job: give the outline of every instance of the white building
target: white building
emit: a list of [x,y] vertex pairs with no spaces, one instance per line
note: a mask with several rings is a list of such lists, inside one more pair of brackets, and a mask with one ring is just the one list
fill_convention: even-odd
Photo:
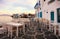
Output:
[[[38,5],[37,3],[34,8],[36,9],[36,13],[35,11],[37,17],[42,18],[49,20],[50,25],[51,24],[49,27],[51,31],[51,25],[54,25],[53,27],[54,33],[55,34],[60,36],[60,0],[39,0],[37,1]],[[40,1],[40,2],[39,3],[39,1]],[[39,4],[40,4],[40,5],[39,6]],[[38,15],[38,13],[39,13],[39,14]]]

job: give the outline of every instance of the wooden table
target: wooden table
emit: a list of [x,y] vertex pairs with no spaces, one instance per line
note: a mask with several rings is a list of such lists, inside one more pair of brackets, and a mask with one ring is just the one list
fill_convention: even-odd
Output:
[[[15,27],[17,28],[16,33],[17,38],[18,36],[18,27],[23,26],[23,32],[25,32],[25,25],[20,23],[9,22],[11,23],[6,23],[8,26],[8,32],[11,32],[11,39],[12,37],[12,31],[13,33],[12,28]],[[9,33],[8,34],[9,36]]]

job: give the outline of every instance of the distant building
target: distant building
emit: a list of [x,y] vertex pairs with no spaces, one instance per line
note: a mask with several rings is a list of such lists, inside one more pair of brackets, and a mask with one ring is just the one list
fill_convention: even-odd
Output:
[[10,17],[15,18],[19,18],[19,15],[18,14],[14,14]]
[[[35,6],[34,7],[36,11],[35,10],[36,16],[36,17],[41,18],[43,18],[49,20],[49,23],[52,25],[56,25],[54,26],[53,26],[54,34],[59,35],[60,37],[60,0],[37,0],[37,2]],[[51,26],[49,27],[50,29],[51,31]]]
[[14,14],[10,17],[15,18],[30,18],[28,17],[34,18],[35,16],[35,14],[19,14],[21,15],[18,14]]

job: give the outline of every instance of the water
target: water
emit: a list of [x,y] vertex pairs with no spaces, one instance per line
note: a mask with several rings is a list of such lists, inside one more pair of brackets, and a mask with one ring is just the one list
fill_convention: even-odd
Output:
[[0,16],[0,23],[3,22],[3,23],[10,22],[12,21],[12,17],[8,16]]

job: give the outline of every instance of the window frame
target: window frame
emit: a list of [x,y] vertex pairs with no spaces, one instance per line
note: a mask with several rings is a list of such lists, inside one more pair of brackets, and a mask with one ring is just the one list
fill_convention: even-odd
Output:
[[59,15],[60,11],[59,13],[60,8],[57,8],[57,22],[60,23],[60,17]]

